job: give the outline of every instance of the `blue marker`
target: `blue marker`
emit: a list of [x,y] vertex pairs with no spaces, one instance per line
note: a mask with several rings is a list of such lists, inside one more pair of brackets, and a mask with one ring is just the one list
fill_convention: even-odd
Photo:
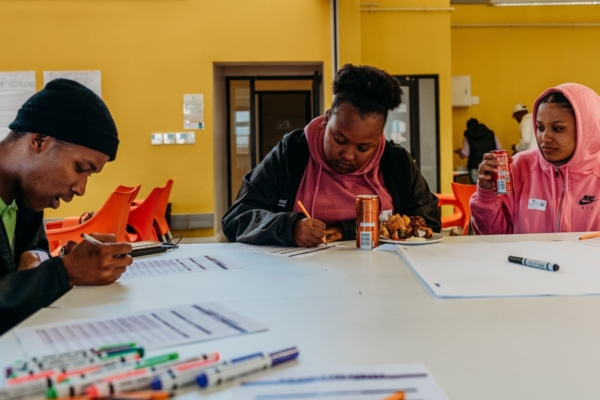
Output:
[[151,384],[152,389],[156,391],[166,391],[171,392],[177,389],[194,383],[196,380],[199,374],[210,368],[217,366],[223,366],[232,365],[254,359],[264,357],[263,353],[252,354],[227,361],[211,365],[201,366],[179,371],[174,368],[169,369],[167,372],[155,378],[154,379]]
[[236,363],[231,365],[219,366],[202,373],[198,376],[196,381],[200,388],[206,388],[224,383],[249,374],[267,369],[279,364],[296,359],[300,353],[296,347],[293,347],[288,349],[282,350],[268,355],[255,358],[245,361]]

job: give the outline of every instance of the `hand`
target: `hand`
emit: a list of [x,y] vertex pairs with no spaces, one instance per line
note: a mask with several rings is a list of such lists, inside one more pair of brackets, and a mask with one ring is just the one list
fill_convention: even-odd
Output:
[[322,238],[327,234],[325,233],[326,225],[322,221],[310,218],[297,220],[293,228],[293,238],[298,247],[315,247],[322,243]]
[[66,255],[70,253],[78,244],[77,242],[69,240],[66,244],[62,247],[59,255],[64,257]]
[[36,250],[33,250],[22,253],[19,264],[18,269],[20,271],[31,269],[38,267],[41,263],[49,259],[48,254],[42,251]]
[[337,226],[332,226],[334,227],[330,227],[325,230],[326,239],[327,243],[336,241],[342,239],[343,233],[341,228]]
[[70,285],[99,285],[112,283],[117,280],[134,259],[129,255],[132,251],[131,243],[115,243],[115,235],[109,234],[91,234],[91,236],[104,243],[100,244],[94,244],[84,240],[65,256],[63,261],[68,277]]
[[[504,165],[504,163],[498,162],[495,158],[492,153],[485,153],[483,157],[483,161],[479,164],[478,173],[478,182],[479,186],[483,189],[492,189],[492,172],[498,172],[497,165]],[[512,158],[509,156],[509,165],[512,161]]]

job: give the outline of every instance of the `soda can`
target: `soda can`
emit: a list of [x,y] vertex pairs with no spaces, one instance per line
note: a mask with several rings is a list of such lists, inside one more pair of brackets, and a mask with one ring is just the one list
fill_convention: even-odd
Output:
[[357,227],[357,235],[356,239],[357,247],[362,250],[371,250],[379,245],[379,200],[377,195],[358,195],[356,199]]
[[509,159],[509,154],[507,150],[494,150],[490,153],[492,153],[497,161],[504,163],[504,165],[500,165],[495,168],[499,171],[492,173],[492,187],[493,191],[497,194],[507,194],[513,192],[512,183],[512,178],[510,170]]

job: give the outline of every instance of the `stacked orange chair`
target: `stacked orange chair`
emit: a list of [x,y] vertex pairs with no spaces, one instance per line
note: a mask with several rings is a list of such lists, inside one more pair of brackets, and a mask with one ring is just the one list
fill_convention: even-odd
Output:
[[55,250],[69,241],[82,242],[81,233],[97,233],[114,234],[117,241],[127,241],[127,236],[126,227],[130,209],[130,205],[141,187],[137,187],[124,189],[119,187],[112,193],[102,207],[88,220],[80,224],[72,226],[55,229],[47,229],[46,233],[50,244],[51,251]]
[[471,214],[470,210],[469,201],[471,197],[476,191],[476,185],[469,185],[452,182],[451,184],[454,195],[437,194],[439,200],[438,204],[439,206],[450,205],[454,206],[455,211],[453,215],[441,218],[442,222],[442,228],[458,226],[462,227],[462,235],[464,236],[468,235]]
[[172,239],[172,237],[168,223],[165,217],[169,199],[172,187],[174,180],[170,178],[166,183],[162,190],[156,210],[156,213],[154,219],[154,228],[159,239],[164,242]]
[[131,207],[128,219],[127,220],[127,226],[129,229],[128,237],[130,242],[143,241],[158,241],[158,238],[153,226],[156,213],[159,202],[163,189],[161,188],[154,188],[148,196],[143,200],[136,202],[138,204]]

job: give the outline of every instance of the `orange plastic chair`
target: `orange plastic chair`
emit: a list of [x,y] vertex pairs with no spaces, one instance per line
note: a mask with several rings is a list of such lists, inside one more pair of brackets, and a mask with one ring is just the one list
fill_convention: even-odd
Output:
[[158,241],[158,238],[153,226],[158,205],[164,188],[154,188],[147,197],[136,205],[130,208],[129,216],[127,222],[127,226],[135,233],[128,233],[129,242],[142,241]]
[[166,183],[162,190],[156,210],[156,213],[154,219],[154,228],[158,237],[159,237],[161,241],[167,241],[172,239],[172,237],[168,223],[165,217],[166,212],[171,191],[174,180],[170,178]]
[[454,195],[440,194],[436,195],[439,199],[438,204],[439,207],[446,205],[454,206],[454,214],[441,218],[442,222],[442,229],[457,226],[462,227],[462,235],[464,236],[468,235],[471,214],[470,212],[469,201],[471,197],[476,190],[476,185],[469,185],[452,182],[451,184]]
[[70,240],[77,242],[82,242],[81,233],[101,233],[114,234],[117,241],[126,241],[127,237],[126,226],[131,203],[139,190],[139,186],[129,191],[121,191],[115,190],[109,197],[102,207],[88,220],[80,224],[74,226],[56,229],[50,229],[46,231],[51,250],[52,251],[65,244]]
[[470,222],[471,214],[469,202],[471,197],[476,192],[477,184],[462,184],[453,182],[451,183],[454,194],[457,201],[460,205],[460,209],[463,214],[462,229],[462,235],[464,236],[468,235],[469,226]]

